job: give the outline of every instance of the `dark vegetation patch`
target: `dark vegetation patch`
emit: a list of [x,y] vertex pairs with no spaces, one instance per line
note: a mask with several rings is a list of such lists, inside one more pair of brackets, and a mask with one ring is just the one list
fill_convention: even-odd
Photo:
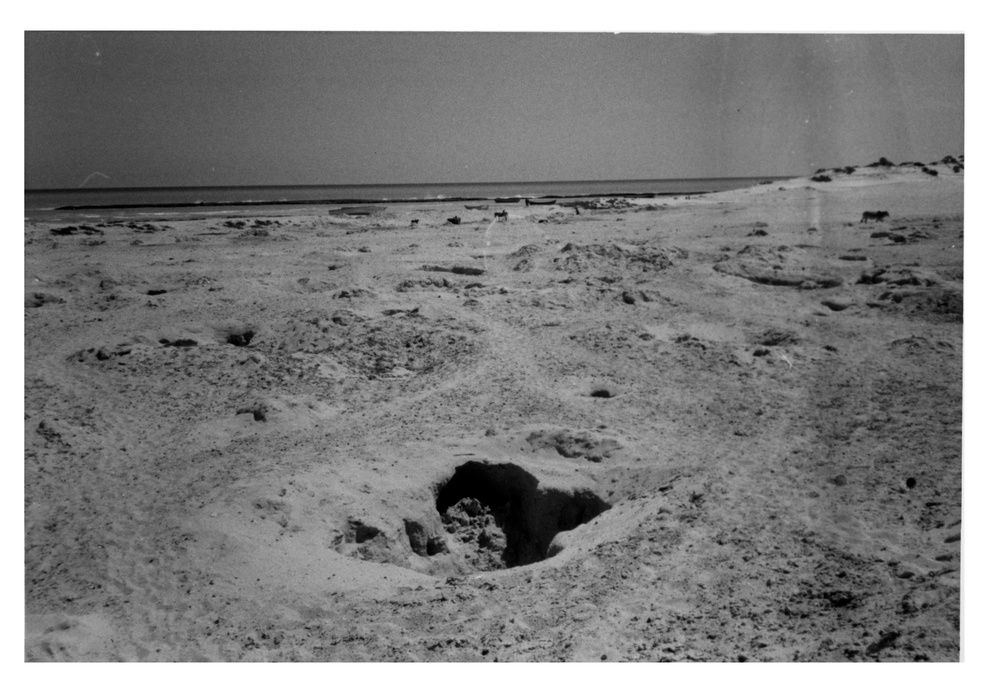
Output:
[[423,265],[420,269],[424,271],[435,272],[443,272],[456,274],[477,276],[485,273],[485,269],[473,267],[457,265],[451,266]]
[[893,167],[896,165],[885,157],[881,157],[878,161],[868,165],[868,168],[884,168]]
[[37,308],[49,304],[60,304],[65,303],[65,299],[61,297],[52,294],[41,292],[33,292],[25,294],[25,308]]
[[93,226],[87,225],[83,225],[75,226],[71,225],[69,226],[49,229],[51,234],[59,236],[66,236],[73,235],[78,233],[88,235],[103,235],[104,231]]
[[935,322],[963,322],[964,305],[962,292],[938,287],[922,288],[898,287],[879,294],[878,301],[868,302],[871,307],[907,314],[914,318]]
[[770,328],[756,335],[756,343],[766,346],[777,346],[795,344],[799,341],[798,336],[791,332],[774,328]]
[[911,286],[928,287],[940,285],[941,278],[933,271],[917,267],[895,266],[881,266],[864,271],[856,284],[886,284],[890,286]]

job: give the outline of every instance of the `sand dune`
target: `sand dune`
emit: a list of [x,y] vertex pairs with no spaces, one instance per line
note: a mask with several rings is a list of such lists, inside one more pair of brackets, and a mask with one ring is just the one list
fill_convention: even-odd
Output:
[[[963,173],[895,167],[830,174],[830,183],[802,179],[689,198],[638,199],[584,209],[509,206],[507,222],[454,203],[388,206],[361,217],[317,215],[222,220],[190,217],[71,230],[25,225],[25,659],[30,660],[838,661],[958,659],[961,508]],[[867,210],[888,210],[886,221],[860,223]]]

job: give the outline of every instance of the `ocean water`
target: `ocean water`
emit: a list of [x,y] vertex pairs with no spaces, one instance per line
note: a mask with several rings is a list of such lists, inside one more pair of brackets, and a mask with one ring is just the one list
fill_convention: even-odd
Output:
[[342,204],[379,204],[435,202],[445,200],[493,200],[497,198],[591,197],[636,194],[651,195],[680,195],[736,189],[757,185],[763,180],[782,180],[788,177],[756,177],[750,178],[676,179],[526,182],[307,186],[136,188],[25,190],[25,220],[45,222],[175,217],[184,215],[215,216],[278,214],[285,215],[322,213],[327,206]]

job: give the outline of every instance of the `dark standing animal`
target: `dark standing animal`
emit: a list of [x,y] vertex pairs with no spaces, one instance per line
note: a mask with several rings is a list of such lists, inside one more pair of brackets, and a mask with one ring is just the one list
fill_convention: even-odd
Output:
[[508,221],[508,213],[506,210],[502,210],[502,211],[494,213],[495,219],[499,220]]
[[870,211],[864,211],[861,220],[862,224],[870,220],[878,222],[883,220],[890,216],[887,211],[878,211],[874,212]]

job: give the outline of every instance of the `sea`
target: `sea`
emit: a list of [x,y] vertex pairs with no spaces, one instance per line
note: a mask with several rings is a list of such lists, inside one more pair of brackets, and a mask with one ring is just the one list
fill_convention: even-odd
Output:
[[498,198],[511,200],[508,205],[520,204],[524,198],[580,198],[640,196],[650,197],[691,195],[750,187],[765,182],[788,180],[787,176],[773,177],[523,182],[276,186],[40,189],[25,190],[25,220],[33,222],[96,222],[120,219],[153,219],[218,216],[289,216],[326,213],[331,206],[352,205],[432,204],[446,201],[493,202]]

